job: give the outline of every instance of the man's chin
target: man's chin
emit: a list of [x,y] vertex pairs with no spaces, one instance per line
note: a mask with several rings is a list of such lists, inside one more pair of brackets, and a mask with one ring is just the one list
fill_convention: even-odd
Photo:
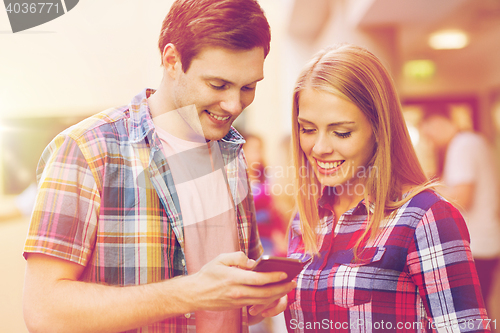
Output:
[[212,136],[208,135],[210,136],[205,136],[205,140],[208,142],[213,141],[218,141],[222,139],[225,135],[219,136],[220,135],[216,136]]
[[228,128],[213,130],[214,129],[204,130],[204,136],[206,141],[216,141],[220,140],[226,136],[229,131],[231,127],[230,125],[226,127]]

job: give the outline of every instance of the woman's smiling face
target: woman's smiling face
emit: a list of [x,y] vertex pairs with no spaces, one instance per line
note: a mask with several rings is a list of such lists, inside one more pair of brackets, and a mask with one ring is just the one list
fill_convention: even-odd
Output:
[[333,94],[312,89],[307,87],[299,93],[298,110],[299,140],[301,148],[313,168],[318,179],[322,185],[334,187],[341,185],[353,185],[359,183],[364,183],[364,179],[357,178],[361,175],[368,175],[367,164],[373,156],[375,144],[375,139],[371,125],[365,115],[354,103]]

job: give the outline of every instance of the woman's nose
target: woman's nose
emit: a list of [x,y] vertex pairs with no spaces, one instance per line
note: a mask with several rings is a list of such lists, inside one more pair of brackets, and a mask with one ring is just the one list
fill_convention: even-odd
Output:
[[325,135],[320,134],[315,142],[313,149],[313,152],[317,155],[322,155],[329,154],[333,152],[333,147],[331,143]]

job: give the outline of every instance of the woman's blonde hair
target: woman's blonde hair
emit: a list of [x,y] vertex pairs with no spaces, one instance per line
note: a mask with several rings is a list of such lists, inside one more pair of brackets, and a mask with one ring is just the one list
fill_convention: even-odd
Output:
[[[355,247],[356,248],[369,232],[371,238],[375,237],[383,219],[414,196],[426,188],[433,187],[433,183],[429,182],[420,165],[411,142],[405,123],[396,89],[390,75],[378,58],[368,51],[360,47],[347,44],[342,44],[327,48],[317,53],[301,72],[294,89],[292,118],[293,134],[293,158],[296,176],[296,192],[297,208],[300,215],[300,224],[306,252],[318,254],[317,239],[317,229],[321,217],[317,206],[321,193],[321,185],[300,146],[298,119],[300,94],[302,90],[307,89],[330,93],[354,103],[363,113],[371,124],[375,140],[374,154],[367,166],[376,171],[367,178],[365,185],[365,201],[374,204],[373,216],[369,216],[369,225]],[[405,199],[401,198],[404,185],[411,185],[414,189]]]

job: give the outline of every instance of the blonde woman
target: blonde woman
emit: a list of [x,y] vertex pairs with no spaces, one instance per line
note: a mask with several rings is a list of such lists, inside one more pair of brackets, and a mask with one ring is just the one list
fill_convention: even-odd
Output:
[[469,235],[462,216],[453,206],[436,193],[422,171],[410,141],[392,79],[380,61],[367,50],[351,45],[340,45],[320,51],[306,66],[299,77],[294,93],[293,114],[293,133],[294,161],[296,168],[298,214],[292,222],[289,257],[313,259],[297,277],[297,288],[289,294],[286,318],[289,332],[318,332],[323,331],[360,332],[484,332],[497,323],[487,317],[469,244]]

